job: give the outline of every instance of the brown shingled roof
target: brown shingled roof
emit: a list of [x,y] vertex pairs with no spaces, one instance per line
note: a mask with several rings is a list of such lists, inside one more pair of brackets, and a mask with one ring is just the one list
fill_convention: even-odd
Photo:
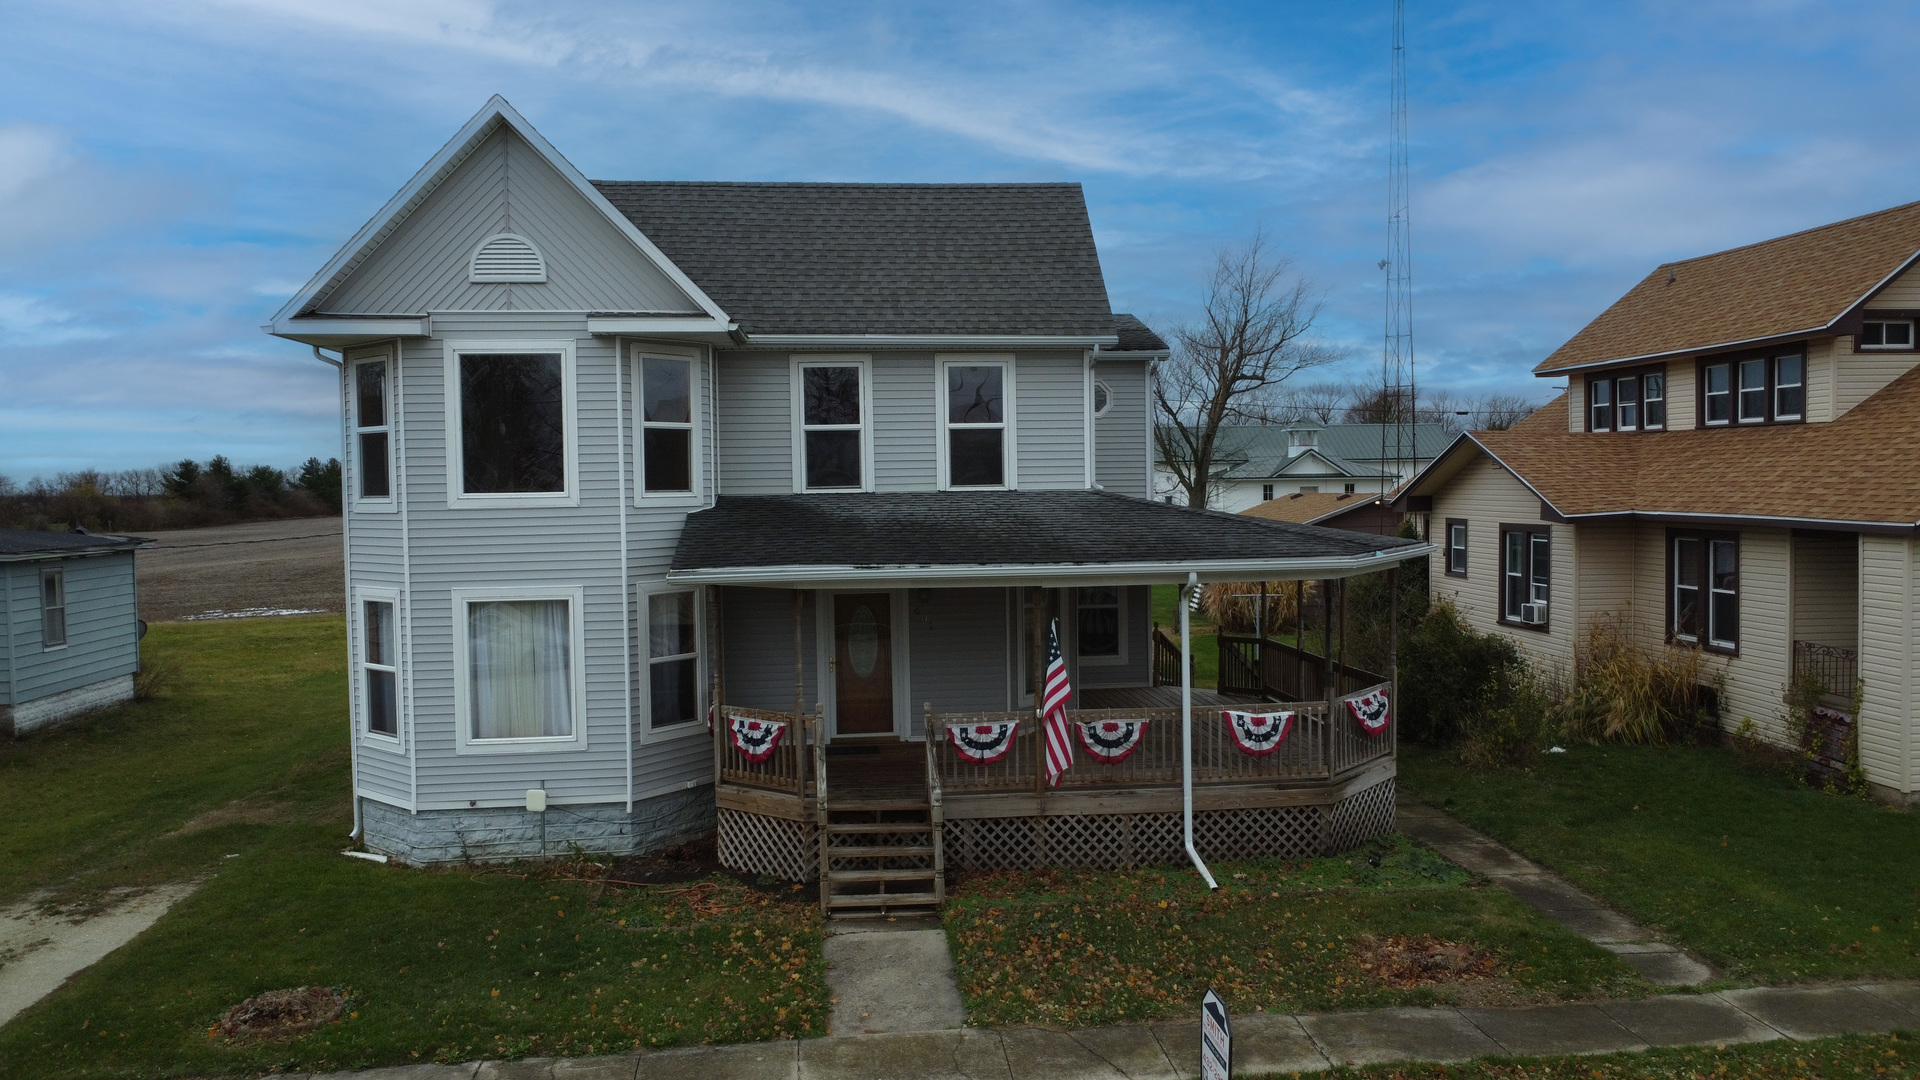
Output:
[[1297,523],[1311,523],[1331,514],[1364,505],[1377,497],[1370,493],[1345,494],[1323,492],[1319,493],[1295,493],[1268,500],[1241,512],[1243,515]]
[[1920,367],[1916,367],[1833,422],[1651,433],[1569,433],[1565,394],[1510,431],[1471,433],[1471,439],[1526,482],[1560,513],[1572,517],[1603,514],[1686,514],[1914,526],[1920,519]]
[[1827,328],[1920,253],[1920,201],[1739,248],[1660,266],[1535,368],[1537,374],[1590,365],[1673,354]]

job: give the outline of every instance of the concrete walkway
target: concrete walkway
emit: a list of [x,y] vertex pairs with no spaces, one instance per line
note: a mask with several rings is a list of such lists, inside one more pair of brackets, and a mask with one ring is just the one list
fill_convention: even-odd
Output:
[[1496,883],[1555,922],[1619,956],[1651,982],[1664,986],[1696,986],[1710,981],[1716,973],[1708,965],[1668,943],[1556,875],[1439,810],[1403,797],[1396,808],[1398,830],[1431,846],[1445,858]]
[[110,894],[101,909],[76,919],[58,912],[41,912],[37,895],[0,911],[0,1026],[4,1024],[75,975],[134,938],[156,922],[173,904],[195,890],[197,882],[159,887],[144,891],[125,889]]
[[[1652,1046],[1707,1045],[1920,1029],[1920,983],[1899,983],[1815,988],[1773,988],[1512,1009],[1398,1009],[1309,1015],[1249,1014],[1234,1018],[1235,1076],[1250,1077],[1400,1061],[1452,1062],[1489,1055],[1534,1056],[1644,1050]],[[840,1036],[814,1040],[682,1049],[609,1057],[411,1066],[334,1075],[327,1080],[719,1080],[1158,1080],[1181,1080],[1198,1075],[1198,1022],[1055,1031],[1035,1028],[980,1029]]]
[[937,918],[897,920],[831,920],[822,950],[827,965],[826,980],[833,1005],[828,1026],[831,1035],[875,1034],[959,1029],[965,1025],[965,1013],[946,936]]

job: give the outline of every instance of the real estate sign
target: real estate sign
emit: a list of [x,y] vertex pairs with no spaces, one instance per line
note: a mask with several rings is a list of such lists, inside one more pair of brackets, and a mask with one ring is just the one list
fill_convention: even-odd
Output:
[[1231,1073],[1231,1028],[1228,1011],[1223,1001],[1210,987],[1203,998],[1201,1024],[1201,1080],[1229,1080]]

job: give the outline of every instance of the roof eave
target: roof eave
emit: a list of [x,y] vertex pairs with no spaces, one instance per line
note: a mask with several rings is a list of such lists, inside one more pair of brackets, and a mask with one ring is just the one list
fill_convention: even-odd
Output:
[[1420,543],[1390,547],[1362,555],[1297,559],[1172,560],[1146,563],[855,566],[807,565],[673,569],[665,576],[670,583],[717,584],[826,588],[853,585],[878,588],[949,587],[990,587],[1006,583],[1058,587],[1089,584],[1122,585],[1182,583],[1195,573],[1202,582],[1261,580],[1313,580],[1349,577],[1388,569],[1409,559],[1426,556],[1435,550],[1431,544]]
[[815,348],[942,347],[965,348],[1091,348],[1112,345],[1119,339],[1114,335],[969,334],[771,334],[747,333],[746,347],[807,349]]

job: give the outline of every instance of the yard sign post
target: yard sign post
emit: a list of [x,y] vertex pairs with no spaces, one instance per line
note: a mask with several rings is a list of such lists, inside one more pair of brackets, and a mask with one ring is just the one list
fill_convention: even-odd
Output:
[[1230,1080],[1232,1068],[1231,1027],[1227,1009],[1223,1001],[1210,987],[1203,996],[1201,1024],[1201,1080]]

